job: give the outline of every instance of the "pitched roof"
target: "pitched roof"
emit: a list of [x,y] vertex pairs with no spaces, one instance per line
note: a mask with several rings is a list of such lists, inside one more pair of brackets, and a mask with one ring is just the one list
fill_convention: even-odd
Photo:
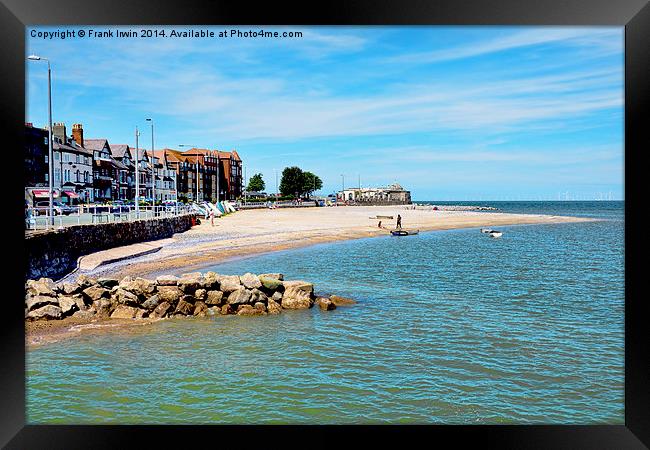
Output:
[[103,149],[106,144],[108,143],[107,139],[84,139],[84,147],[88,149],[95,150],[99,150]]
[[73,152],[84,154],[88,156],[93,156],[93,152],[92,150],[81,147],[75,143],[71,144],[62,144],[58,142],[53,140],[52,145],[53,150]]
[[123,158],[128,150],[129,154],[130,154],[130,146],[125,144],[114,144],[112,145],[111,146],[111,152],[113,156],[119,158]]

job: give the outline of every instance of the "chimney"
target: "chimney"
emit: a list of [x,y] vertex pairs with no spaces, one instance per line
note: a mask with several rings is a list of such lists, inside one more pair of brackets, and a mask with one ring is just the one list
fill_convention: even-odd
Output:
[[53,124],[53,128],[52,133],[53,137],[57,138],[61,143],[66,144],[66,130],[65,123],[61,122],[58,122]]
[[78,124],[73,124],[72,135],[75,142],[82,147],[84,147],[83,133],[83,129],[82,124],[76,123]]

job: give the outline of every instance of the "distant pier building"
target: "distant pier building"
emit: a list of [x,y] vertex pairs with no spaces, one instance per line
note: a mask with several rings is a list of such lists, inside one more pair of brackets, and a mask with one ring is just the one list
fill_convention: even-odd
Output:
[[412,203],[410,191],[406,190],[397,182],[386,187],[368,188],[354,188],[346,189],[337,193],[337,200],[360,205],[377,206],[407,205]]

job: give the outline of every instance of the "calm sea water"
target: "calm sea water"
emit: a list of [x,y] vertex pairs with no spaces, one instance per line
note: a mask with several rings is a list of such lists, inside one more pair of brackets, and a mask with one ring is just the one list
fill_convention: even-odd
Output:
[[505,232],[501,239],[493,239],[473,229],[423,233],[417,236],[375,238],[327,244],[228,262],[209,268],[227,274],[282,272],[289,278],[314,281],[318,292],[352,296],[359,304],[325,313],[317,310],[286,312],[278,316],[171,320],[125,332],[85,336],[35,348],[27,354],[27,414],[29,423],[434,423],[457,424],[492,423],[593,423],[624,424],[624,202],[484,202],[504,211],[589,216],[606,220],[588,223],[499,227]]

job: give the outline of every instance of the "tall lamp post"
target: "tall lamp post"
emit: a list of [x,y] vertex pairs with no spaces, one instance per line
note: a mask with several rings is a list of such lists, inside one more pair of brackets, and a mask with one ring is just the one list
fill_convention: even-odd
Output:
[[342,180],[342,192],[341,197],[344,202],[345,200],[345,196],[344,189],[345,191],[344,184],[344,174],[341,174]]
[[[195,200],[198,205],[199,197],[199,157],[198,152],[197,150],[196,161],[196,198]],[[179,144],[179,147],[186,147],[197,148],[198,150],[198,147],[194,145],[183,144]]]
[[151,139],[152,161],[152,165],[153,185],[152,190],[153,202],[153,206],[154,216],[157,214],[155,213],[156,207],[156,172],[155,163],[154,140],[154,122],[152,118],[146,118],[146,121],[151,121]]
[[36,55],[30,55],[27,60],[36,61],[47,61],[48,69],[48,144],[48,174],[49,196],[49,207],[50,225],[54,227],[53,193],[53,155],[52,132],[52,114],[51,91],[51,69],[49,60]]
[[139,135],[140,135],[137,125],[135,131],[136,149],[135,166],[135,185],[136,183],[135,190],[136,190],[135,197],[135,203],[136,217],[139,218],[139,198],[140,196],[139,189]]

